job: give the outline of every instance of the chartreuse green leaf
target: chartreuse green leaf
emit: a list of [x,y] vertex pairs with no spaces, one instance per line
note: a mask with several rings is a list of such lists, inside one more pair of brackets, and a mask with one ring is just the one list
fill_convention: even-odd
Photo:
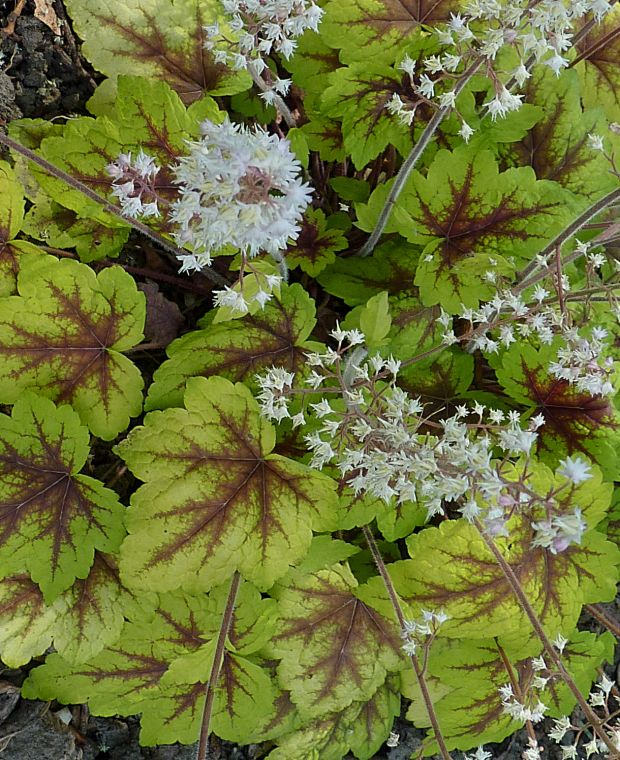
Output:
[[24,211],[24,191],[13,170],[6,162],[0,162],[0,298],[15,293],[20,256],[23,252],[37,252],[37,247],[26,241],[14,239],[23,227]]
[[[523,693],[527,693],[536,674],[532,666],[532,657],[540,655],[540,643],[533,639],[524,649],[522,640],[514,647],[519,638],[516,631],[514,635],[506,639],[453,640],[440,638],[433,643],[427,663],[427,673],[437,717],[449,749],[465,750],[491,742],[498,742],[518,729],[520,724],[510,718],[503,708],[499,688],[511,682]],[[563,661],[582,693],[586,693],[597,674],[596,669],[603,662],[613,656],[613,638],[608,634],[599,637],[587,632],[575,632],[564,650]],[[550,714],[557,717],[571,713],[576,701],[568,688],[558,678],[552,678],[546,691],[535,690],[535,702],[539,699],[550,708]],[[428,718],[421,704],[419,688],[411,671],[407,670],[402,673],[402,688],[404,695],[413,700],[407,717],[419,726],[429,727]],[[537,673],[544,677],[547,672]]]
[[40,193],[37,201],[29,210],[24,220],[23,229],[25,233],[49,246],[64,249],[75,248],[81,261],[87,263],[105,258],[114,258],[118,256],[129,236],[129,227],[121,221],[114,225],[113,217],[108,217],[105,224],[101,221],[89,217],[83,218]]
[[41,589],[47,602],[51,602],[78,578],[86,578],[93,562],[94,550],[116,551],[124,535],[123,522],[124,509],[113,492],[94,479],[79,473],[89,455],[89,434],[76,413],[68,406],[55,407],[50,400],[24,392],[14,407],[12,416],[0,415],[0,573],[4,575],[22,571],[24,566]]
[[39,587],[31,579],[28,573],[21,572],[4,578],[0,582],[0,657],[5,665],[11,668],[17,668],[28,663],[31,659],[44,653],[52,644],[54,628],[58,618],[67,613],[67,598],[60,595],[48,607],[45,603]]
[[19,295],[0,300],[0,403],[14,403],[27,388],[57,401],[70,403],[94,434],[106,440],[112,439],[128,426],[130,417],[138,415],[142,408],[142,375],[135,365],[120,353],[140,343],[145,319],[145,297],[137,289],[135,281],[119,267],[106,268],[97,275],[91,268],[72,260],[28,255],[23,257],[18,280]]
[[347,305],[352,306],[366,303],[368,299],[384,290],[391,295],[418,295],[418,288],[413,284],[419,256],[418,250],[401,240],[385,242],[377,248],[371,257],[364,259],[357,257],[337,260],[317,277],[319,282],[329,293],[343,299]]
[[399,670],[404,663],[400,654],[400,643],[396,625],[383,617],[364,601],[364,587],[359,587],[349,569],[342,564],[306,575],[294,573],[291,583],[278,592],[280,623],[272,644],[273,653],[282,660],[277,673],[281,686],[288,690],[301,716],[312,719],[327,713],[341,711],[356,701],[368,700],[385,680],[387,673]]
[[[207,117],[215,121],[222,118],[214,100],[201,101],[200,121],[191,109],[186,109],[178,94],[163,81],[156,79],[151,81],[135,76],[121,76],[118,83],[118,92],[111,118],[103,116],[96,119],[84,117],[70,121],[66,126],[62,136],[50,136],[42,141],[39,152],[56,166],[79,179],[100,195],[109,196],[114,181],[105,167],[118,158],[121,152],[136,152],[142,149],[162,167],[154,180],[154,186],[159,196],[170,201],[176,199],[176,190],[169,166],[187,152],[186,139],[199,137],[199,122]],[[80,214],[117,226],[119,220],[101,211],[101,205],[88,199],[78,190],[71,189],[61,180],[36,170],[36,176],[42,188],[58,203]],[[170,229],[164,216],[151,222],[163,231]]]
[[553,376],[549,370],[550,363],[557,360],[557,345],[542,346],[539,350],[522,342],[509,347],[500,357],[491,359],[498,380],[510,398],[528,407],[532,415],[542,414],[545,421],[543,426],[539,429],[536,444],[538,456],[554,467],[567,455],[581,454],[591,458],[600,466],[606,478],[613,480],[618,479],[620,446],[620,415],[608,398],[600,396],[592,396]]
[[251,83],[248,72],[234,71],[222,64],[216,64],[212,53],[204,47],[206,36],[203,26],[216,22],[221,13],[217,4],[200,2],[200,0],[128,0],[120,6],[110,0],[69,0],[66,6],[75,28],[83,41],[83,53],[95,68],[113,80],[123,74],[136,74],[156,82],[164,82],[178,93],[185,103],[191,103],[201,97],[205,91],[215,95],[227,95],[247,89]]
[[366,345],[371,349],[377,348],[384,344],[391,327],[392,321],[390,314],[390,310],[387,291],[384,291],[379,294],[369,299],[365,306],[361,310],[359,318],[360,329],[364,333]]
[[[439,304],[447,311],[459,313],[462,305],[474,307],[495,293],[495,286],[485,279],[485,272],[511,274],[511,261],[520,262],[535,254],[562,226],[567,216],[567,204],[572,198],[555,183],[537,180],[531,168],[523,167],[500,172],[492,153],[484,150],[476,152],[465,146],[452,151],[438,151],[426,176],[414,171],[398,200],[385,232],[397,231],[410,242],[424,246],[415,277],[423,305]],[[357,205],[359,226],[366,231],[372,231],[390,187],[388,182],[374,191],[367,205]]]
[[604,134],[607,127],[605,118],[600,107],[584,111],[581,104],[582,89],[577,72],[573,69],[563,70],[558,78],[547,66],[534,67],[532,76],[525,85],[525,101],[541,106],[541,116],[520,140],[505,146],[501,152],[502,160],[514,166],[532,166],[538,179],[553,180],[576,195],[592,199],[613,188],[617,182],[608,170],[609,166],[602,153],[591,148],[588,141],[588,133]]
[[314,277],[335,261],[337,252],[347,248],[348,244],[342,231],[335,229],[328,229],[325,215],[321,210],[309,208],[305,214],[300,226],[300,232],[294,243],[288,246],[285,256],[289,267],[293,269],[299,266],[301,270]]
[[343,61],[366,61],[376,56],[384,57],[388,55],[397,56],[399,48],[420,36],[420,25],[434,26],[449,20],[451,12],[457,13],[459,9],[458,0],[424,0],[417,2],[394,0],[330,0],[325,7],[326,12],[321,25],[321,36],[331,46],[341,50],[340,54]]
[[404,156],[410,151],[412,144],[409,128],[391,115],[386,106],[394,94],[401,91],[400,83],[402,72],[397,73],[391,66],[373,62],[367,58],[363,61],[339,69],[329,76],[330,85],[324,93],[321,103],[321,111],[327,115],[341,120],[345,148],[356,168],[361,169],[380,154],[389,145],[393,146]]
[[189,379],[185,396],[186,409],[172,409],[147,415],[144,426],[135,429],[116,449],[135,475],[146,483],[134,494],[127,518],[128,536],[121,550],[121,571],[128,585],[167,591],[187,584],[205,590],[225,581],[236,570],[264,590],[304,557],[310,545],[313,529],[326,532],[335,526],[337,501],[334,480],[273,452],[276,431],[260,414],[258,404],[246,387],[219,377]]
[[[422,609],[444,609],[450,618],[442,627],[442,635],[458,638],[463,636],[472,638],[506,634],[517,627],[526,631],[530,628],[500,568],[475,528],[464,520],[446,521],[439,528],[428,527],[422,532],[409,537],[407,542],[411,559],[390,564],[390,573],[398,593],[419,614]],[[613,598],[618,577],[619,550],[595,529],[586,532],[580,545],[573,544],[557,555],[545,548],[532,546],[535,536],[534,521],[545,519],[545,512],[531,516],[518,516],[509,523],[510,539],[497,538],[497,543],[550,635],[571,629],[576,623],[583,604]],[[563,489],[559,508],[560,514],[572,514],[578,507],[588,522],[590,509],[595,525],[609,504],[610,488],[597,477],[576,488]],[[532,486],[542,503],[548,492],[563,482],[542,465],[535,468]]]
[[314,302],[299,283],[288,286],[282,285],[280,296],[269,301],[263,310],[238,320],[209,325],[205,329],[192,332],[171,343],[167,349],[169,358],[156,371],[146,401],[147,410],[181,405],[185,384],[190,377],[221,375],[231,380],[253,385],[256,374],[274,365],[285,367],[288,371],[301,372],[305,362],[304,352],[316,350],[317,344],[307,340],[316,322]]
[[585,106],[589,108],[602,107],[610,122],[620,122],[620,74],[617,63],[620,58],[620,37],[616,34],[620,18],[620,9],[616,6],[602,19],[601,23],[594,25],[587,35],[575,44],[580,60],[575,66],[581,77],[583,84],[582,96]]
[[66,661],[77,663],[86,661],[96,655],[106,646],[114,643],[119,639],[125,620],[124,616],[131,617],[139,610],[145,615],[154,602],[154,595],[142,594],[139,600],[121,584],[110,554],[106,556],[96,551],[94,562],[86,579],[77,579],[71,587],[47,605],[39,588],[24,571],[5,577],[0,582],[0,655],[7,666],[18,667],[26,664],[34,657],[43,654],[52,644]]
[[306,723],[298,730],[277,739],[278,747],[268,755],[269,760],[315,760],[319,757],[323,760],[340,760],[350,751],[361,760],[367,760],[374,757],[388,736],[395,716],[400,712],[400,682],[398,676],[388,676],[384,684],[380,686],[369,700],[361,702],[354,702],[342,711],[319,716]]
[[[141,744],[150,745],[176,742],[191,743],[197,740],[208,677],[229,583],[208,595],[163,594],[153,616],[126,621],[119,641],[85,663],[73,665],[56,654],[50,656],[44,666],[31,672],[23,693],[45,699],[55,698],[64,703],[87,702],[94,715],[131,715],[142,711]],[[257,590],[245,583],[240,588],[223,665],[215,692],[212,727],[222,738],[246,743],[259,733],[275,713],[274,697],[276,689],[256,652],[269,633],[274,610],[273,600],[261,599]]]

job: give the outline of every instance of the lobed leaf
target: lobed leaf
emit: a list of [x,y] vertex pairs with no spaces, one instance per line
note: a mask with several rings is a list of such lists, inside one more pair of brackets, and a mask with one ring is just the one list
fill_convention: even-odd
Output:
[[501,357],[492,360],[498,380],[510,398],[528,406],[532,415],[541,414],[544,418],[544,424],[539,430],[535,448],[542,460],[555,467],[565,455],[584,454],[594,460],[602,469],[607,478],[614,479],[618,476],[620,444],[619,414],[609,399],[599,396],[593,396],[577,389],[566,381],[555,377],[548,371],[549,364],[557,359],[557,344],[536,349],[529,344],[515,344],[503,353]]
[[363,168],[389,146],[393,146],[404,156],[410,151],[412,144],[409,128],[395,119],[385,107],[393,95],[400,92],[400,77],[392,67],[378,64],[371,64],[367,61],[339,69],[330,75],[330,86],[326,89],[321,102],[321,111],[331,117],[338,117],[342,122],[343,144],[357,170]]
[[191,332],[170,344],[167,350],[169,358],[156,371],[146,401],[147,411],[181,404],[186,381],[191,377],[220,375],[253,386],[255,374],[274,365],[285,367],[288,371],[301,372],[305,364],[304,352],[314,350],[316,345],[307,340],[316,323],[314,302],[299,284],[281,287],[281,296],[270,301],[263,310],[239,320],[211,324],[202,330]]
[[398,49],[415,39],[422,25],[433,26],[449,20],[451,12],[458,13],[459,3],[453,0],[331,0],[326,6],[321,28],[321,36],[330,46],[341,49],[341,59],[346,62],[367,60],[374,55],[397,54]]
[[78,415],[68,406],[55,407],[51,401],[25,392],[16,403],[11,417],[0,415],[0,572],[4,575],[21,571],[24,566],[41,589],[47,602],[51,602],[62,592],[71,586],[76,578],[86,578],[92,565],[95,548],[104,551],[116,551],[124,535],[123,522],[124,509],[118,501],[115,493],[93,478],[79,474],[89,454],[89,437],[87,428],[81,424]]
[[108,0],[68,0],[67,9],[77,32],[84,42],[83,53],[95,68],[113,79],[122,74],[137,74],[155,82],[164,81],[181,96],[185,103],[192,103],[206,91],[216,95],[227,95],[247,89],[251,81],[247,72],[236,72],[222,64],[216,64],[212,53],[205,49],[206,35],[203,27],[218,20],[218,7],[212,2],[206,3],[195,0],[128,0],[121,5]]
[[341,230],[328,228],[325,214],[319,209],[310,208],[305,214],[300,226],[300,232],[294,243],[288,246],[285,254],[287,263],[293,269],[299,266],[302,271],[314,277],[335,261],[337,252],[347,248],[348,244]]
[[185,396],[186,410],[172,409],[147,415],[144,426],[135,429],[116,449],[137,477],[147,482],[134,494],[128,513],[128,536],[121,550],[121,571],[127,582],[139,588],[172,589],[189,584],[204,591],[226,580],[236,570],[264,590],[304,557],[310,545],[313,530],[329,530],[335,526],[336,495],[334,481],[290,459],[271,453],[275,443],[274,428],[260,416],[258,405],[246,387],[218,377],[189,379]]
[[592,199],[612,189],[615,183],[604,155],[590,147],[588,137],[590,133],[605,134],[606,124],[600,107],[584,110],[581,105],[582,89],[577,73],[574,69],[563,70],[558,78],[548,67],[537,66],[524,87],[527,102],[541,107],[542,114],[521,139],[506,146],[501,152],[502,159],[511,165],[532,166],[538,179],[553,180],[576,195]]
[[106,440],[112,439],[128,426],[130,417],[138,415],[142,408],[142,377],[136,366],[120,353],[141,342],[145,316],[144,295],[138,292],[134,279],[118,267],[110,267],[97,274],[89,267],[69,259],[60,261],[52,257],[24,256],[18,280],[19,295],[0,300],[0,403],[14,403],[27,388],[58,402],[70,403],[93,433]]
[[[419,286],[422,303],[427,306],[439,304],[447,311],[459,313],[462,305],[476,307],[481,299],[491,298],[496,288],[483,278],[487,270],[507,274],[512,270],[507,257],[522,261],[535,254],[562,226],[567,216],[567,197],[555,183],[537,180],[529,167],[510,169],[501,173],[490,151],[477,151],[464,147],[451,152],[443,150],[437,153],[425,177],[414,171],[398,200],[385,232],[397,231],[410,242],[424,246],[414,281]],[[366,206],[358,206],[359,227],[367,231],[372,230],[389,189],[389,183],[374,190]]]
[[16,236],[24,226],[24,190],[17,178],[13,169],[4,162],[0,162],[0,297],[11,295],[16,292],[17,275],[19,271],[21,253],[36,253],[38,249],[34,245],[23,240],[15,240]]
[[279,594],[280,625],[272,645],[277,656],[282,659],[277,672],[281,685],[290,692],[300,714],[306,718],[315,718],[327,713],[343,710],[357,700],[368,700],[384,681],[388,672],[397,670],[402,666],[399,637],[395,624],[385,619],[364,601],[364,587],[359,587],[350,571],[342,564],[306,575],[296,574],[289,585]]
[[[171,594],[162,595],[157,609],[147,619],[140,617],[126,623],[118,642],[83,664],[71,664],[58,655],[51,655],[44,666],[33,671],[24,685],[24,694],[48,699],[55,698],[64,703],[88,702],[92,713],[98,715],[131,715],[142,711],[141,744],[151,745],[178,741],[189,744],[197,740],[205,695],[205,688],[217,633],[221,618],[221,608],[227,589],[219,588],[211,596]],[[243,741],[258,733],[275,710],[271,696],[275,692],[267,671],[259,663],[227,650],[215,697],[212,727],[221,737]],[[258,592],[250,587],[245,593],[243,585],[233,619],[233,629],[237,638],[252,637],[252,629],[261,627],[262,604]],[[183,664],[184,658],[201,667],[188,678]]]

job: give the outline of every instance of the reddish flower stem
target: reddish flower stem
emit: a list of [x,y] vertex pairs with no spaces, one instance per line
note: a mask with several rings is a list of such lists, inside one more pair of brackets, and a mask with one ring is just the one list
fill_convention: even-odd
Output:
[[210,724],[217,683],[218,682],[224,654],[226,640],[228,636],[232,621],[236,599],[241,579],[239,572],[235,572],[232,577],[225,609],[223,613],[210,674],[208,680],[197,755],[197,760],[206,760],[208,751],[208,743],[210,731]]
[[[405,620],[399,600],[384,562],[371,531],[368,526],[364,526],[363,530],[365,538],[389,596],[401,630],[405,630]],[[423,670],[416,655],[411,653],[410,658],[419,684],[429,719],[432,726],[439,749],[444,760],[452,760],[443,737],[424,675]]]

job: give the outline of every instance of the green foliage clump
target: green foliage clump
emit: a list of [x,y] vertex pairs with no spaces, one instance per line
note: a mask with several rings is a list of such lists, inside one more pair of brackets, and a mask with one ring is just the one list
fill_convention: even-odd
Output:
[[[11,163],[0,163],[0,575],[0,658],[10,668],[32,665],[23,686],[24,697],[88,704],[92,715],[140,715],[142,744],[192,743],[210,733],[241,744],[262,743],[271,760],[372,759],[392,733],[399,714],[429,732],[422,753],[466,750],[505,738],[536,716],[537,700],[558,720],[580,703],[587,731],[594,707],[583,703],[602,663],[613,660],[613,636],[582,629],[582,612],[614,599],[620,574],[618,359],[618,270],[614,220],[607,211],[620,197],[614,151],[620,130],[620,37],[610,35],[618,10],[580,39],[557,75],[541,62],[523,82],[523,107],[491,120],[489,104],[499,85],[478,72],[449,74],[463,84],[441,121],[430,94],[418,101],[424,78],[445,52],[433,28],[454,21],[459,2],[395,4],[386,0],[328,0],[318,32],[310,24],[291,55],[271,53],[263,69],[240,65],[204,42],[219,23],[238,44],[225,2],[187,0],[67,1],[87,59],[107,77],[89,104],[90,112],[59,125],[28,119],[10,124]],[[169,213],[180,201],[179,162],[200,139],[202,123],[223,124],[229,120],[289,141],[314,195],[281,256],[254,258],[222,241],[212,269],[185,277],[172,254],[189,255],[192,241],[180,239]],[[118,199],[138,191],[119,187],[110,168],[120,157],[149,156],[157,166],[150,188],[158,211],[139,220],[120,213]],[[252,183],[233,189],[243,204],[272,199],[263,170],[251,165]],[[430,134],[429,144],[412,171],[402,169]],[[366,251],[368,236],[384,223],[380,244]],[[515,52],[508,49],[497,60],[515,68]],[[228,145],[223,162],[242,161]],[[210,277],[220,288],[213,304]]]

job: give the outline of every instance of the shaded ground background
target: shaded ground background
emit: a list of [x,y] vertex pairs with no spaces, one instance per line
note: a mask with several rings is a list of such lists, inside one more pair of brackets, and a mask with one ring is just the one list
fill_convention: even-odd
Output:
[[[62,23],[55,30],[35,16],[35,0],[11,0],[0,5],[0,126],[16,118],[36,118],[55,119],[86,113],[85,105],[100,78],[80,56],[79,41],[75,38],[59,0],[48,6],[52,11],[47,20],[53,27],[55,18]],[[19,699],[19,687],[27,672],[0,670],[0,756],[9,760],[194,760],[196,748],[176,745],[147,748],[140,747],[138,742],[139,718],[99,718],[90,716],[85,706],[66,707]],[[384,748],[376,757],[386,760],[405,760],[419,747],[422,734],[400,719],[394,729],[400,734],[400,745],[393,749]],[[269,754],[268,746],[237,747],[231,744],[214,741],[210,760],[255,760]],[[493,754],[494,760],[517,760],[527,745],[527,735],[522,730],[501,744],[487,747]],[[562,757],[559,748],[544,744],[545,723],[538,727],[540,740],[546,747],[543,757],[552,760]],[[584,628],[601,631],[596,623],[584,618]],[[618,619],[618,604],[609,605],[609,612]],[[45,14],[45,2],[39,0],[37,15]],[[607,674],[616,680],[617,657],[614,665]],[[454,753],[455,760],[459,760],[461,753]]]

